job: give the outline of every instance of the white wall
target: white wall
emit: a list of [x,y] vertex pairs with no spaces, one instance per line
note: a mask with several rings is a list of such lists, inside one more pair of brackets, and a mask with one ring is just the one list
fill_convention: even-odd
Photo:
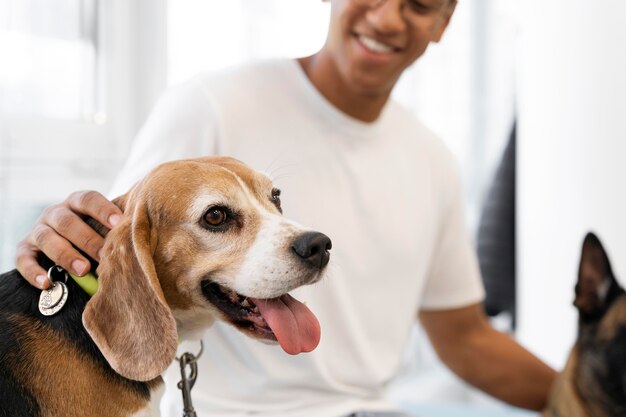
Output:
[[624,184],[626,177],[626,107],[623,102],[626,95],[626,3],[622,0],[599,0],[592,2],[564,0],[526,0],[521,8],[522,14],[520,54],[517,66],[519,102],[518,179],[519,294],[520,300],[519,339],[554,366],[562,366],[568,350],[575,338],[577,315],[572,302],[582,240],[587,230],[596,230],[607,248],[616,274],[626,285],[626,196]]

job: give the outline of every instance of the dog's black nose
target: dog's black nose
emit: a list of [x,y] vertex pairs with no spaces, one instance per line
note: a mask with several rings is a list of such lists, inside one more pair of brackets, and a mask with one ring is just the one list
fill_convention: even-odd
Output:
[[306,232],[295,239],[292,245],[292,248],[295,254],[305,262],[313,266],[321,269],[328,264],[330,255],[328,251],[332,248],[332,243],[329,237],[319,232]]

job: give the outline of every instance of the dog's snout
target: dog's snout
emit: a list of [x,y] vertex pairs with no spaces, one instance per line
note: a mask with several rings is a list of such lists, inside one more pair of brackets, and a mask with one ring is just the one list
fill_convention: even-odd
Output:
[[322,268],[328,264],[330,255],[329,251],[332,247],[332,243],[329,237],[320,232],[306,232],[295,239],[292,245],[292,249],[295,254],[305,262],[315,267]]

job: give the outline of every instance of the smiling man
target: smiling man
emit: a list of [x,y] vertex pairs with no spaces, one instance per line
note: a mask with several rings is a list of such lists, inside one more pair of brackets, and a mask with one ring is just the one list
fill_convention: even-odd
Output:
[[[442,360],[460,377],[495,397],[524,408],[542,409],[555,373],[507,336],[492,329],[482,309],[483,293],[475,256],[464,222],[462,192],[454,159],[438,138],[405,109],[390,99],[391,91],[404,70],[421,57],[429,44],[440,40],[456,7],[454,0],[331,0],[331,16],[327,42],[317,54],[297,60],[281,59],[253,63],[216,74],[203,74],[169,91],[160,100],[139,135],[110,196],[123,193],[152,167],[167,160],[210,154],[231,155],[258,169],[273,169],[282,192],[283,208],[290,218],[328,234],[333,241],[333,256],[328,277],[318,284],[298,290],[297,295],[316,313],[322,328],[322,340],[314,352],[293,356],[245,337],[227,325],[217,324],[205,335],[205,352],[199,363],[199,378],[192,394],[199,415],[224,416],[344,417],[364,412],[391,415],[398,412],[385,398],[386,386],[398,372],[412,324],[419,319]],[[38,250],[79,275],[87,271],[86,259],[68,243],[70,241],[97,260],[103,241],[83,223],[81,215],[91,216],[113,228],[119,219],[119,209],[96,192],[78,192],[47,210],[18,249],[18,269],[35,285],[46,287],[45,272],[35,263]],[[179,414],[182,405],[175,385],[180,376],[174,368],[164,408],[169,416]]]
[[377,119],[386,103],[393,88],[405,69],[415,62],[425,51],[431,42],[439,42],[457,5],[455,0],[354,0],[332,2],[331,20],[327,40],[323,48],[316,55],[299,60],[309,78],[321,93],[338,108],[347,114],[358,119],[371,122]]

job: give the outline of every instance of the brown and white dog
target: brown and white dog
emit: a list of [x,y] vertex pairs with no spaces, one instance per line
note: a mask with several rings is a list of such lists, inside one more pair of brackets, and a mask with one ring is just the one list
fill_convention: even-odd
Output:
[[161,165],[115,202],[124,212],[124,219],[106,237],[102,260],[97,269],[100,288],[91,300],[72,280],[68,280],[69,298],[62,310],[53,316],[43,316],[37,309],[40,290],[30,287],[16,270],[0,276],[0,416],[66,417],[70,415],[112,417],[158,415],[158,402],[162,388],[161,374],[174,359],[179,339],[206,328],[218,317],[253,337],[278,342],[287,353],[294,354],[314,349],[320,339],[319,323],[308,308],[286,293],[300,286],[313,283],[321,278],[329,259],[330,240],[323,234],[306,229],[282,217],[278,191],[267,177],[230,158],[215,157],[172,162]]
[[590,232],[584,240],[574,303],[579,312],[579,330],[577,342],[572,350],[565,369],[558,377],[554,387],[547,410],[543,413],[543,417],[626,417],[626,293],[619,285],[614,275],[607,255],[599,239]]

